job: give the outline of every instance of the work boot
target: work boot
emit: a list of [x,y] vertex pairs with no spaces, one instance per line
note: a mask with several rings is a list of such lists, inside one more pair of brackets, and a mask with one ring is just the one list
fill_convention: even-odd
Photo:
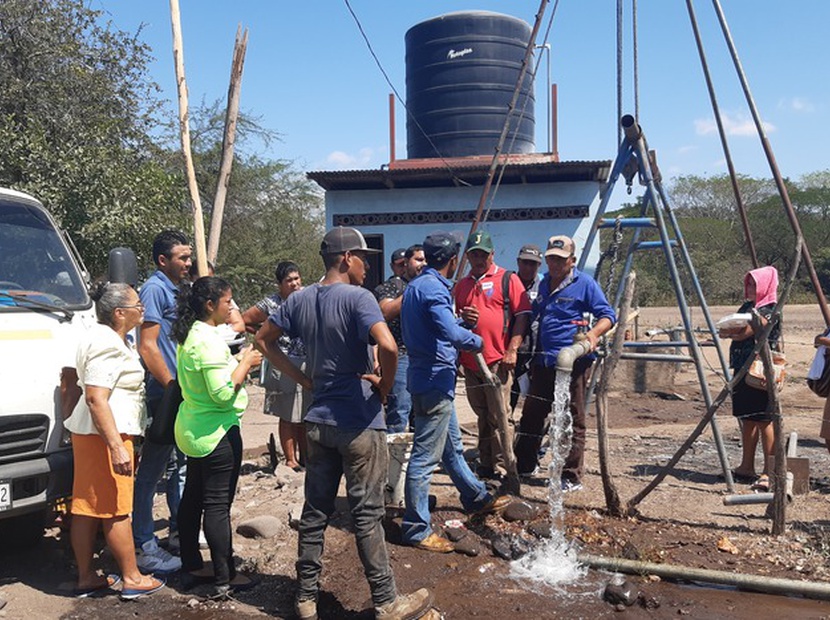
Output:
[[492,497],[485,505],[478,509],[470,512],[470,516],[476,516],[499,512],[505,509],[512,501],[510,495],[503,495],[496,497]]
[[429,551],[443,553],[448,553],[454,551],[454,546],[451,541],[433,532],[431,532],[426,538],[414,544],[416,548]]
[[317,604],[315,599],[309,599],[305,600],[295,600],[295,609],[297,616],[300,620],[318,620],[317,609]]
[[431,592],[424,587],[408,595],[398,595],[396,599],[390,603],[375,608],[375,616],[377,620],[416,620],[424,615],[432,606],[433,600],[433,596]]

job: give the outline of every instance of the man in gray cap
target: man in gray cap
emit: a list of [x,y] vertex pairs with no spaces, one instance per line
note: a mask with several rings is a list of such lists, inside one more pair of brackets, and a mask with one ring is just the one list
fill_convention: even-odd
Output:
[[[333,513],[340,480],[344,476],[359,553],[369,585],[377,618],[392,619],[417,618],[432,606],[432,594],[424,588],[405,596],[398,595],[387,551],[382,523],[384,516],[384,491],[388,470],[385,424],[382,405],[393,383],[397,364],[397,347],[372,293],[362,287],[368,267],[365,256],[376,251],[368,248],[363,236],[357,229],[341,227],[330,230],[323,239],[320,252],[327,272],[320,282],[292,294],[256,335],[257,344],[275,367],[312,392],[313,398],[305,418],[308,448],[304,504],[299,527],[299,547],[297,564],[298,588],[295,609],[302,620],[316,619],[325,530]],[[309,376],[300,371],[280,349],[277,340],[282,335],[301,338],[307,347]],[[376,344],[381,376],[373,374],[372,344]]]

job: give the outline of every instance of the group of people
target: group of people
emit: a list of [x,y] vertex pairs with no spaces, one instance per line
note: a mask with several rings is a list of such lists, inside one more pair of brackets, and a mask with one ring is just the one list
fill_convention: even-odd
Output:
[[[250,346],[233,356],[219,327],[238,320],[230,285],[223,279],[208,275],[189,282],[193,253],[188,238],[180,231],[164,231],[155,237],[152,252],[156,270],[137,292],[125,283],[99,283],[92,292],[99,324],[86,335],[77,352],[76,365],[81,396],[64,425],[71,432],[75,467],[70,535],[79,571],[76,596],[85,597],[113,587],[123,578],[121,598],[130,599],[150,594],[165,586],[165,576],[180,571],[184,589],[200,583],[212,584],[217,598],[253,586],[256,582],[234,571],[230,511],[241,463],[242,448],[239,424],[248,402],[243,384],[251,368],[260,364],[261,354]],[[143,438],[137,469],[134,460],[136,438],[141,437],[177,380],[182,396],[174,426],[175,444]],[[157,485],[167,472],[167,501],[170,512],[168,549],[161,548],[154,532],[153,503]],[[98,576],[92,565],[94,542],[100,526],[121,571],[121,575]],[[199,545],[203,529],[213,566],[204,567]]]
[[[249,402],[243,386],[250,370],[264,361],[261,377],[266,390],[265,411],[280,416],[279,437],[288,468],[305,473],[305,500],[299,527],[296,610],[300,619],[316,619],[325,530],[332,515],[340,482],[344,478],[360,556],[378,618],[417,617],[433,604],[426,588],[404,596],[398,592],[386,547],[383,526],[388,468],[387,433],[413,432],[413,444],[406,472],[403,542],[428,551],[451,552],[454,545],[431,528],[428,487],[439,462],[458,490],[462,507],[472,515],[500,511],[511,501],[486,483],[506,474],[505,447],[513,445],[519,475],[535,473],[552,403],[557,355],[577,339],[585,339],[589,353],[575,361],[569,382],[573,438],[560,481],[563,492],[581,489],[585,441],[586,391],[598,343],[617,318],[596,280],[576,269],[576,244],[568,236],[550,236],[544,251],[531,243],[520,248],[515,272],[496,265],[493,240],[485,230],[472,233],[463,249],[470,273],[452,283],[461,259],[462,237],[435,231],[418,244],[392,252],[392,276],[372,293],[363,287],[372,250],[356,228],[336,227],[325,234],[320,251],[326,275],[311,286],[303,287],[298,265],[287,260],[276,266],[276,292],[241,313],[234,303],[229,283],[211,274],[186,285],[193,254],[186,235],[168,230],[157,236],[152,249],[157,270],[137,292],[125,284],[103,283],[93,292],[99,323],[78,350],[77,371],[83,395],[65,426],[72,432],[76,467],[71,538],[79,569],[77,595],[86,596],[124,581],[121,596],[133,599],[164,587],[163,575],[182,570],[181,585],[212,584],[218,597],[255,585],[255,581],[234,571],[230,512],[242,459],[240,420]],[[755,446],[760,437],[765,453],[764,474],[768,474],[769,417],[761,391],[747,392],[738,384],[732,404],[744,430],[744,458],[736,473],[752,477]],[[136,470],[133,443],[157,410],[167,387],[176,379],[183,397],[175,424],[175,446],[144,439]],[[478,418],[478,465],[473,469],[465,460],[454,400],[460,362],[469,403]],[[767,319],[776,299],[777,271],[771,267],[750,271],[745,282],[747,302]],[[166,471],[170,524],[167,551],[155,538],[152,510],[155,488]],[[122,574],[101,577],[92,568],[94,538],[101,524]],[[733,339],[731,365],[738,369],[754,347],[754,334],[751,327],[721,333]],[[228,324],[255,334],[254,344],[233,355],[219,328]],[[501,380],[501,399],[485,388],[484,366]],[[521,394],[525,396],[517,429],[498,422],[511,417]],[[213,565],[204,566],[199,542],[203,529]],[[128,336],[135,328],[139,334],[137,350]],[[769,341],[776,347],[780,335],[774,329]],[[181,558],[171,554],[177,537]]]

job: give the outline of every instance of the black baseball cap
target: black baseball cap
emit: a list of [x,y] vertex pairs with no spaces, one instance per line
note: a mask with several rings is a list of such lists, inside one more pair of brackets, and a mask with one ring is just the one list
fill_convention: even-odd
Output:
[[328,231],[321,242],[320,255],[341,254],[350,251],[363,251],[369,253],[379,253],[380,250],[369,248],[366,243],[365,239],[360,231],[354,228],[339,226]]
[[391,263],[395,263],[395,262],[406,258],[405,253],[406,255],[406,248],[398,248],[392,252],[390,260]]
[[444,264],[459,253],[463,237],[463,233],[453,232],[437,231],[428,235],[423,242],[423,250],[427,262],[434,263]]

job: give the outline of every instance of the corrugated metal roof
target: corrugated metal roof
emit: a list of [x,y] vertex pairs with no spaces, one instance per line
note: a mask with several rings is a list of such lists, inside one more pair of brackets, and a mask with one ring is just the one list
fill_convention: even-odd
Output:
[[[327,171],[309,171],[306,176],[326,190],[350,190],[445,187],[470,185],[475,186],[484,184],[490,167],[489,162],[485,164],[480,161],[471,161],[469,165],[454,160],[451,170],[437,158],[435,167],[412,169],[392,169],[386,168],[367,170]],[[605,182],[609,176],[612,162],[608,160],[596,161],[576,161],[533,163],[511,163],[505,169],[501,184],[522,184],[584,181]]]

